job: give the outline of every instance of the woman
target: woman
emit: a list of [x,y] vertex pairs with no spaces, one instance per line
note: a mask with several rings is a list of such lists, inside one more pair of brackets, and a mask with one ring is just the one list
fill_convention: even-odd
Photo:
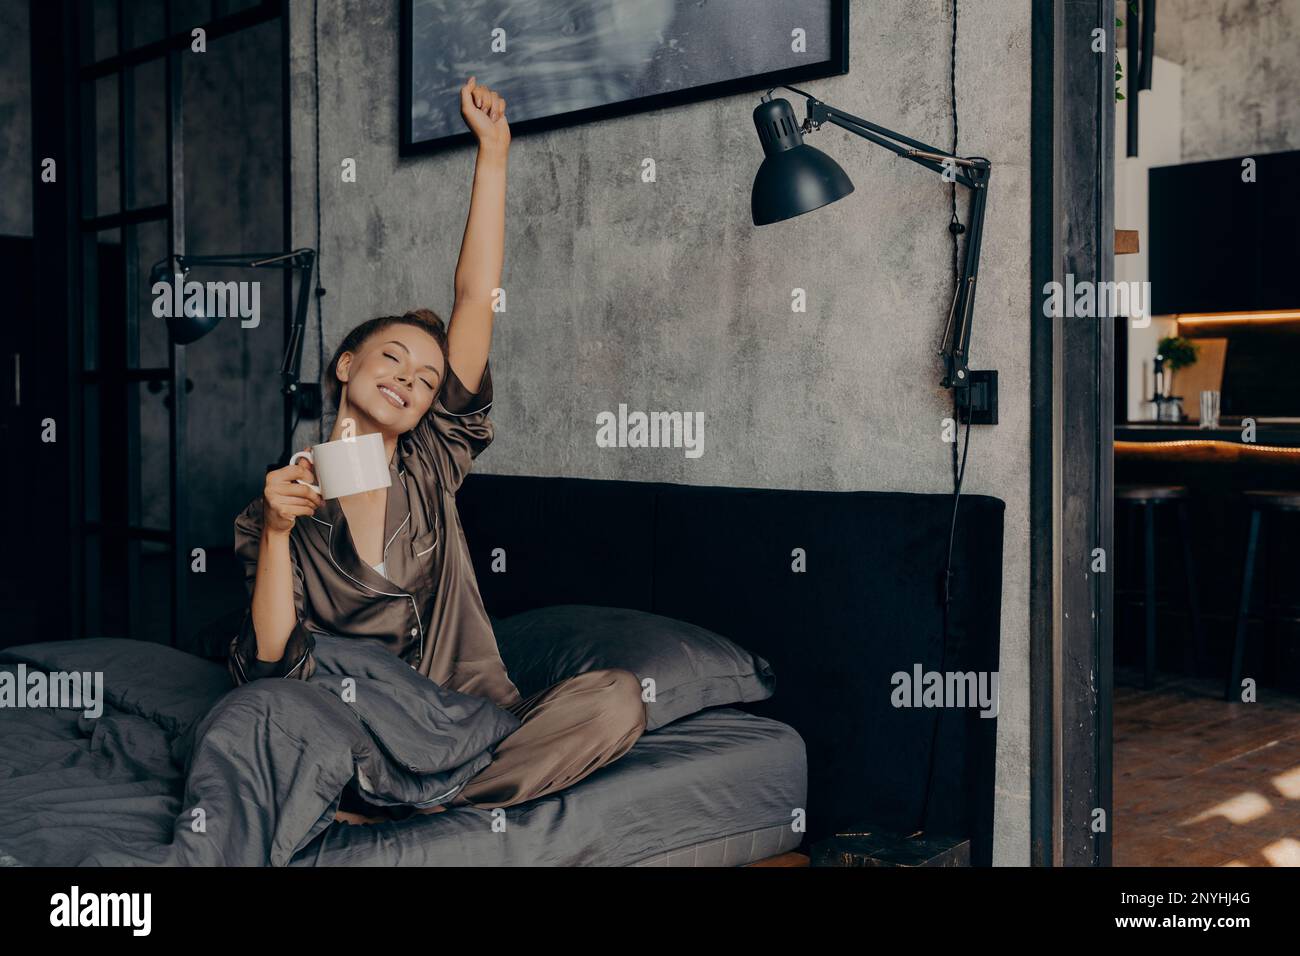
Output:
[[[236,549],[244,563],[251,599],[240,633],[232,642],[229,668],[236,684],[267,677],[306,679],[315,671],[313,632],[377,639],[421,673],[451,690],[486,697],[521,718],[521,727],[497,746],[492,763],[468,782],[450,804],[503,808],[565,788],[627,752],[645,729],[645,710],[636,676],[623,669],[602,669],[575,676],[524,699],[507,674],[478,591],[453,497],[476,457],[492,441],[492,384],[488,356],[493,321],[492,300],[503,270],[507,154],[510,140],[504,99],[471,77],[461,91],[461,111],[478,144],[470,208],[455,276],[455,302],[448,328],[428,309],[372,319],[352,330],[338,347],[325,377],[338,410],[330,441],[352,434],[380,433],[390,462],[391,487],[325,501],[304,482],[316,482],[308,459],[267,474],[264,490],[236,519]],[[337,818],[358,823],[384,819],[349,790]]]

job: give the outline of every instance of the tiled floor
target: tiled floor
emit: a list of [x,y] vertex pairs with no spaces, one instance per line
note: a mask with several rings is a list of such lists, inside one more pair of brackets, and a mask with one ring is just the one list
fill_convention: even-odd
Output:
[[1114,707],[1114,790],[1113,861],[1116,866],[1300,866],[1300,697],[1262,689],[1257,703],[1227,703],[1221,699],[1221,683],[1170,678],[1148,691],[1118,683],[1125,677],[1117,674]]

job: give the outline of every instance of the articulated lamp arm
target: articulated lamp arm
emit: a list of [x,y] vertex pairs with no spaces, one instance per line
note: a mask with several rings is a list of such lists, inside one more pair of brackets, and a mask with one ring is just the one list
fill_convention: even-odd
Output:
[[[958,157],[833,107],[796,88],[781,87],[804,97],[807,102],[807,115],[800,132],[810,133],[827,124],[831,124],[870,141],[971,190],[972,194],[967,226],[954,225],[954,232],[967,232],[965,253],[952,305],[944,331],[939,352],[946,364],[941,386],[958,390],[958,405],[967,405],[969,397],[967,391],[970,381],[969,350],[982,241],[982,235],[991,167],[990,161],[981,157]],[[772,90],[763,99],[770,100]]]

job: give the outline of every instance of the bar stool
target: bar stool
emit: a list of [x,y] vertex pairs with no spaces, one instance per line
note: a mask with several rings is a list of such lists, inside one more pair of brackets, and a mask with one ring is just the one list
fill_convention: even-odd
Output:
[[1230,667],[1225,687],[1225,700],[1236,701],[1240,699],[1241,674],[1244,661],[1246,634],[1249,617],[1256,559],[1264,531],[1263,516],[1267,514],[1278,515],[1290,512],[1300,512],[1300,491],[1251,490],[1244,492],[1242,496],[1250,511],[1242,586]]
[[1149,688],[1154,685],[1156,653],[1156,553],[1155,521],[1157,508],[1172,506],[1177,516],[1185,576],[1186,594],[1192,621],[1195,646],[1184,650],[1190,677],[1195,675],[1197,663],[1204,657],[1205,643],[1199,607],[1186,505],[1189,495],[1186,486],[1137,485],[1116,487],[1116,505],[1134,511],[1143,525],[1144,551],[1144,587],[1141,592],[1145,615],[1144,687]]

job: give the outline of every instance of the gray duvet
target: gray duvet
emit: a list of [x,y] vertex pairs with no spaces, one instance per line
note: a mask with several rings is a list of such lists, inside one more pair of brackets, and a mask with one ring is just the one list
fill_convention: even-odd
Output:
[[[38,865],[284,865],[332,824],[344,788],[352,784],[374,804],[425,807],[448,803],[492,758],[491,748],[519,727],[519,719],[486,699],[448,691],[424,677],[375,642],[318,636],[316,673],[309,681],[261,680],[233,689],[223,668],[180,652],[144,642],[104,639],[24,645],[0,653],[0,669],[13,676],[21,672],[102,674],[103,705],[98,708],[6,705],[0,708],[0,849],[24,863]],[[14,690],[12,676],[0,684]]]
[[[0,653],[0,676],[23,665],[50,670],[99,669],[109,701],[95,719],[68,708],[0,709],[0,866],[117,863],[281,863],[291,855],[290,865],[440,866],[740,865],[790,849],[800,841],[791,826],[794,810],[807,807],[807,760],[804,742],[793,727],[729,707],[711,707],[644,735],[626,755],[568,789],[507,809],[505,821],[472,806],[375,825],[330,824],[339,793],[352,770],[378,761],[374,738],[339,718],[334,729],[348,744],[335,748],[315,726],[296,731],[277,718],[275,728],[251,729],[275,697],[272,686],[239,703],[251,686],[300,683],[261,681],[235,692],[224,667],[166,647],[134,641],[96,640],[31,645]],[[426,783],[397,760],[389,782],[438,802],[468,771],[441,771]],[[400,750],[420,744],[397,727]],[[186,764],[205,773],[203,786],[186,776]],[[343,702],[323,700],[328,713],[340,718]],[[470,753],[477,744],[464,740],[459,748]]]

